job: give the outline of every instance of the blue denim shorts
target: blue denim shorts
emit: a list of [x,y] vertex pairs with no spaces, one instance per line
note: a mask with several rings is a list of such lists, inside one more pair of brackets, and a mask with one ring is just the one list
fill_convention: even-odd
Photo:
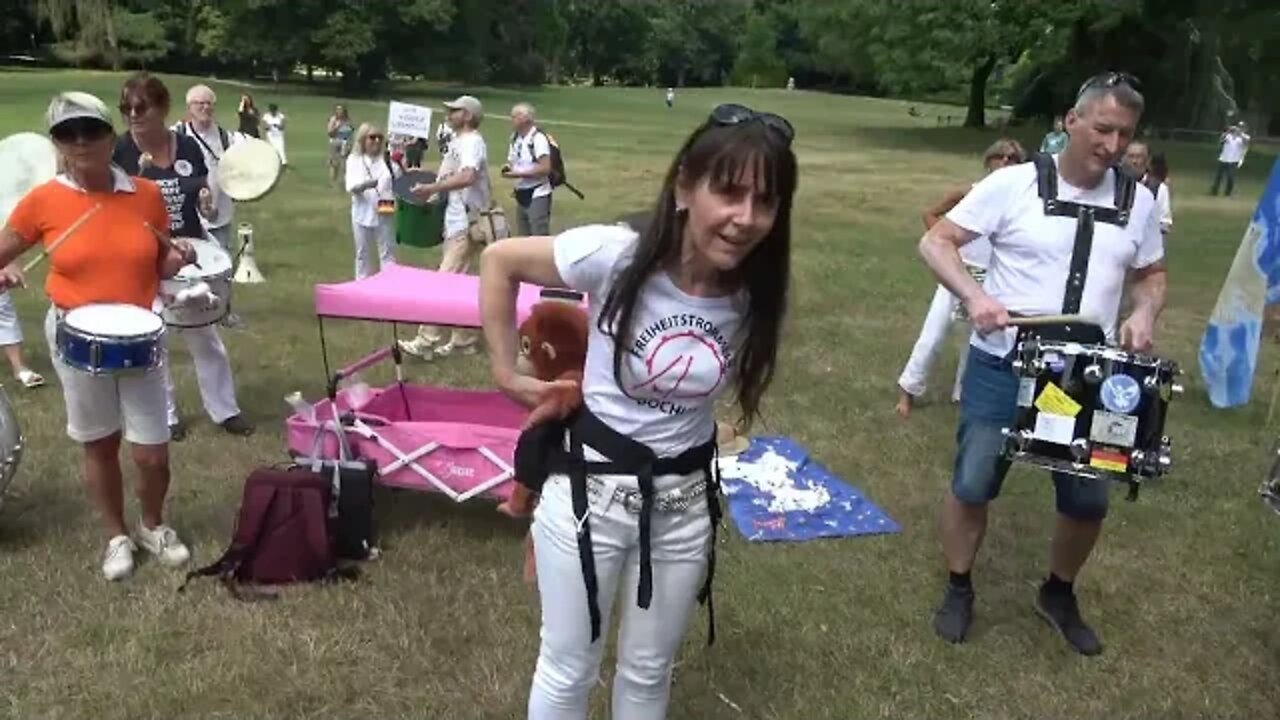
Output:
[[[971,346],[962,385],[960,421],[957,433],[957,452],[951,489],[956,498],[966,503],[981,504],[989,502],[998,496],[1011,463],[1002,456],[1004,441],[1002,429],[1013,426],[1016,420],[1019,379],[1012,371],[1010,357],[1000,358]],[[1109,498],[1109,481],[1083,478],[1063,473],[1052,472],[1058,513],[1079,520],[1101,520],[1106,516]]]

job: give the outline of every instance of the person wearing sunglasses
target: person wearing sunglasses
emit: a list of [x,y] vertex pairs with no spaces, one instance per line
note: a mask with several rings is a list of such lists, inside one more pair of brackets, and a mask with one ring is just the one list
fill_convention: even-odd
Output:
[[546,383],[516,373],[516,294],[520,281],[586,293],[590,320],[582,406],[572,417],[536,425],[522,434],[516,460],[520,478],[542,493],[531,524],[542,612],[541,644],[527,708],[530,720],[581,720],[587,717],[588,695],[597,682],[612,608],[621,613],[611,715],[616,720],[653,720],[666,717],[674,657],[682,644],[696,601],[710,602],[719,516],[719,491],[714,472],[716,401],[731,391],[746,422],[754,420],[777,366],[781,327],[788,302],[792,203],[799,175],[791,125],[781,117],[734,105],[718,106],[677,151],[646,222],[583,226],[552,236],[514,238],[486,247],[479,263],[481,316],[494,380],[504,393],[533,408],[548,394],[568,389],[564,383]]
[[[205,228],[205,222],[216,214],[204,152],[192,135],[173,131],[166,123],[171,101],[169,91],[158,77],[139,71],[128,78],[121,88],[120,108],[129,129],[117,141],[113,160],[129,174],[150,179],[161,187],[168,210],[167,226],[172,236],[218,242]],[[191,328],[170,327],[166,334],[165,361],[161,364],[168,395],[168,414],[171,436],[176,443],[186,438],[187,429],[180,416],[170,363],[167,359],[169,334],[180,336],[191,353],[203,406],[209,418],[228,434],[244,437],[252,435],[256,429],[242,414],[237,401],[233,374],[227,351],[215,324]],[[155,307],[159,311],[163,304],[157,295]]]
[[[974,327],[963,382],[955,469],[942,514],[942,542],[949,578],[932,622],[936,633],[948,642],[963,643],[973,620],[975,594],[970,572],[985,533],[989,503],[997,497],[1010,462],[1003,457],[1003,428],[1014,427],[1020,392],[1019,377],[1011,370],[1018,334],[1011,317],[1080,314],[1094,321],[1090,334],[1131,351],[1150,352],[1154,325],[1165,303],[1166,273],[1160,219],[1152,193],[1118,166],[1135,132],[1145,104],[1135,78],[1118,72],[1091,78],[1082,86],[1064,124],[1070,139],[1061,153],[995,171],[982,180],[920,240],[923,260],[943,284],[963,302]],[[1048,558],[1048,572],[1034,599],[1034,609],[1080,654],[1095,655],[1103,650],[1098,636],[1082,617],[1073,584],[1097,541],[1108,509],[1109,483],[1056,472],[1052,476],[1055,489],[1057,516]],[[984,235],[991,244],[991,260],[984,284],[977,283],[964,267],[961,249]],[[1119,323],[1121,296],[1127,279],[1132,281],[1133,311]],[[1073,270],[1072,257],[1087,251],[1084,269]],[[1076,240],[1091,231],[1092,240],[1087,249]],[[1039,332],[1065,334],[1070,328],[1040,328]]]
[[[958,299],[939,283],[919,335],[898,381],[898,400],[895,410],[902,417],[908,417],[915,401],[925,393],[929,372],[938,352],[946,340],[957,314]],[[1017,140],[1002,138],[991,144],[984,153],[983,162],[986,174],[1007,166],[1026,161],[1025,151]],[[960,253],[967,270],[976,278],[981,278],[986,272],[990,254],[990,244],[983,238],[978,238],[961,248]],[[972,185],[948,192],[937,204],[925,212],[923,218],[926,229],[931,228],[972,189]],[[961,390],[960,383],[965,366],[966,354],[961,354],[952,394],[952,402],[959,402]]]
[[[172,248],[167,240],[169,221],[162,192],[153,181],[131,177],[111,161],[116,139],[109,110],[99,98],[83,92],[64,92],[52,99],[45,117],[62,168],[55,178],[31,190],[15,207],[0,232],[0,290],[26,285],[15,263],[20,255],[37,245],[50,245],[96,206],[100,207],[48,256],[49,269],[44,288],[51,302],[44,324],[51,359],[63,390],[67,435],[82,446],[85,486],[106,530],[107,546],[101,569],[108,581],[126,578],[134,569],[133,554],[140,545],[167,566],[183,565],[191,553],[162,518],[170,477],[165,385],[159,369],[137,374],[89,374],[68,365],[60,359],[56,337],[59,316],[80,306],[97,303],[123,303],[150,310],[161,279],[172,277],[195,255],[188,243],[179,239]],[[141,518],[134,543],[127,530],[119,452],[122,440],[128,442],[137,471]],[[158,239],[146,226],[155,227],[165,239]]]
[[[355,278],[358,280],[373,274],[395,262],[393,249],[395,228],[393,183],[402,173],[400,166],[392,161],[386,150],[385,135],[376,125],[367,122],[360,125],[355,134],[345,168],[345,183],[347,192],[351,195],[351,217],[355,254]],[[378,264],[376,269],[369,249],[376,244]]]

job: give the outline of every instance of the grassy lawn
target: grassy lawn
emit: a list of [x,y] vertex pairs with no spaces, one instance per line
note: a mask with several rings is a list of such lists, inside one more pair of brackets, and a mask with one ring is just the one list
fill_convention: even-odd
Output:
[[[993,132],[937,127],[935,114],[964,115],[960,109],[918,104],[924,117],[909,117],[906,103],[779,91],[687,90],[668,111],[658,89],[475,90],[492,115],[482,128],[495,167],[505,155],[509,106],[529,98],[564,148],[571,178],[587,198],[558,193],[552,219],[557,228],[613,218],[651,203],[674,149],[714,103],[732,100],[785,114],[795,125],[802,173],[795,217],[794,297],[780,375],[767,401],[764,433],[789,435],[884,508],[905,527],[901,535],[778,546],[747,544],[735,530],[725,532],[717,581],[718,643],[705,648],[705,615],[696,617],[676,678],[671,718],[1272,718],[1280,716],[1280,521],[1255,498],[1274,431],[1263,426],[1278,363],[1268,342],[1250,407],[1226,413],[1209,407],[1195,363],[1199,337],[1276,152],[1256,146],[1233,199],[1207,197],[1216,151],[1204,145],[1168,145],[1175,212],[1169,304],[1157,332],[1158,351],[1187,367],[1187,393],[1174,404],[1167,430],[1175,442],[1175,473],[1128,504],[1118,488],[1103,539],[1079,584],[1082,606],[1108,646],[1101,658],[1078,658],[1031,610],[1035,585],[1045,572],[1053,493],[1045,473],[1019,468],[1009,475],[977,567],[978,617],[970,644],[953,648],[935,638],[928,622],[944,579],[935,519],[950,476],[956,411],[945,399],[956,353],[947,353],[933,380],[930,402],[905,423],[892,414],[895,384],[935,286],[916,253],[921,209],[948,187],[975,178]],[[0,519],[0,712],[15,718],[522,718],[538,640],[538,599],[519,582],[522,530],[482,502],[460,507],[433,495],[379,492],[383,555],[358,585],[298,589],[276,604],[239,604],[211,581],[176,594],[181,575],[144,562],[130,581],[108,585],[99,572],[103,535],[81,487],[78,449],[63,434],[63,410],[40,327],[46,302],[36,277],[17,297],[31,363],[52,381],[37,392],[6,382],[29,444]],[[224,435],[201,413],[191,362],[179,342],[174,351],[181,406],[193,433],[175,448],[170,517],[201,565],[219,556],[229,540],[243,480],[254,467],[283,460],[284,395],[296,389],[315,400],[325,386],[310,287],[352,277],[348,200],[326,177],[324,122],[336,97],[254,87],[259,107],[277,101],[289,118],[288,172],[266,200],[238,207],[236,220],[253,222],[265,285],[236,287],[236,304],[249,326],[222,334],[233,358],[240,403],[261,431],[248,441]],[[123,75],[0,71],[0,136],[43,128],[44,106],[57,89],[85,89],[114,105]],[[389,338],[389,326],[334,322],[326,325],[331,360],[349,361]],[[482,388],[489,380],[479,358],[451,358],[408,368],[414,380]],[[400,88],[395,98],[436,103],[458,88]],[[386,122],[385,102],[349,101],[354,119]],[[239,87],[216,83],[222,119],[232,125]],[[401,261],[434,267],[439,252],[401,249]],[[178,103],[193,79],[166,78]],[[1020,136],[1032,148],[1044,129],[1032,127]],[[604,717],[607,691],[595,694],[596,717]],[[506,183],[496,180],[496,191],[514,212]]]

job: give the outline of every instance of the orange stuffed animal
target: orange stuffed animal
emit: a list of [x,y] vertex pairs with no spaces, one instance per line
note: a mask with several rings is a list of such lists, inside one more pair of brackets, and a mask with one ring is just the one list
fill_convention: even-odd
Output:
[[[518,371],[544,381],[570,380],[574,382],[573,388],[553,388],[538,406],[532,409],[525,425],[526,429],[550,421],[563,421],[582,404],[582,382],[586,356],[588,329],[586,313],[576,303],[552,300],[540,302],[533,306],[531,313],[519,327],[520,353],[517,363]],[[517,481],[510,499],[498,506],[499,511],[516,518],[528,517],[532,512],[537,496],[531,488]]]

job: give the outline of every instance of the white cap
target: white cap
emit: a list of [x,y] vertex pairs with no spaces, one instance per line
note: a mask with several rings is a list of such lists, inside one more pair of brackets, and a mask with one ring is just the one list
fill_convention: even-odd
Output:
[[100,99],[93,95],[84,92],[72,91],[61,93],[54,97],[49,106],[46,115],[47,127],[51,130],[56,126],[66,121],[81,118],[89,118],[101,121],[109,126],[113,126],[110,110]]
[[445,107],[451,110],[460,109],[465,110],[472,115],[475,121],[478,122],[483,118],[483,110],[481,102],[473,96],[467,95],[463,95],[452,101],[447,101],[443,103]]

